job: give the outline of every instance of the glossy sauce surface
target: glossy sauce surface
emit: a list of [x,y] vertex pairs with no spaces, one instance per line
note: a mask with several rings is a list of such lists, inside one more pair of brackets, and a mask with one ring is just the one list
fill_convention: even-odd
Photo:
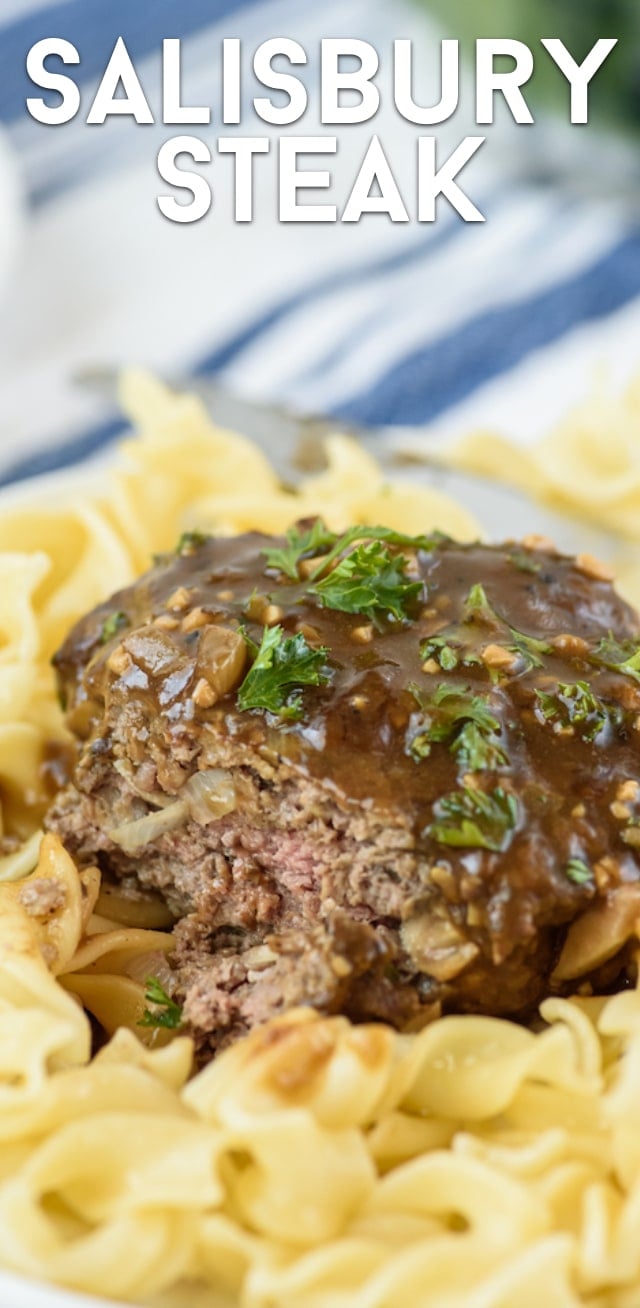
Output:
[[[182,555],[165,557],[150,573],[78,624],[57,657],[58,674],[69,702],[70,724],[81,736],[101,740],[105,699],[136,702],[147,720],[162,719],[166,738],[197,734],[204,722],[221,734],[270,751],[333,787],[345,802],[404,814],[418,850],[449,877],[448,899],[468,903],[486,896],[491,883],[491,931],[498,955],[536,902],[536,913],[550,921],[567,921],[578,905],[639,873],[633,827],[640,818],[632,783],[640,776],[640,684],[635,676],[602,666],[597,653],[603,638],[640,644],[637,617],[589,562],[578,563],[547,550],[436,542],[431,550],[398,550],[423,588],[409,619],[371,624],[365,616],[324,608],[303,577],[296,583],[269,567],[263,551],[274,541],[254,534],[228,539],[208,539]],[[242,630],[259,646],[266,622],[277,620],[286,635],[302,631],[310,646],[327,647],[328,684],[303,688],[301,720],[289,723],[260,710],[239,711],[236,686],[214,704],[199,706],[193,690],[206,679],[206,633],[215,625]],[[467,699],[480,696],[497,724],[502,765],[470,771],[453,748],[460,726],[429,745],[427,757],[417,757],[411,743],[440,716],[435,704],[445,686]],[[466,790],[513,796],[512,820],[491,847],[436,838],[442,798]],[[607,716],[594,738],[592,720],[571,725],[559,700],[555,716],[545,717],[540,697],[580,682],[596,695]],[[456,666],[443,669],[424,647],[435,636],[454,650]],[[543,642],[547,649],[532,660],[518,646],[518,634]],[[473,609],[469,594],[480,584],[487,602]],[[582,861],[588,871],[573,879],[567,872],[572,860]],[[105,619],[119,614],[118,629],[105,641]]]

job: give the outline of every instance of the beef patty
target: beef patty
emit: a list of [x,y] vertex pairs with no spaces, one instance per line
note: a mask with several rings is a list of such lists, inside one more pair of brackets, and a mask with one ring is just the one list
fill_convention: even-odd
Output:
[[[594,560],[565,558],[547,547],[464,545],[439,536],[410,538],[363,527],[338,539],[319,522],[305,522],[278,540],[257,533],[219,539],[189,535],[142,578],[80,621],[55,658],[69,726],[80,742],[73,782],[60,792],[47,820],[77,858],[98,861],[107,875],[162,892],[177,919],[173,985],[203,1056],[294,1003],[415,1030],[439,1009],[522,1015],[548,991],[569,923],[624,894],[639,895],[640,630],[636,614],[618,597]],[[614,953],[611,976],[622,967],[619,938],[600,949],[599,961]]]

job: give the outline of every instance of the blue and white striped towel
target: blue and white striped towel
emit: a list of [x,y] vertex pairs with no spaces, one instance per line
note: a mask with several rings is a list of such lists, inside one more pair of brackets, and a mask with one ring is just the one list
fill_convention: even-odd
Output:
[[[146,364],[171,377],[212,372],[243,395],[374,424],[427,424],[443,435],[477,424],[493,424],[524,440],[535,435],[586,389],[593,364],[603,359],[621,379],[640,361],[640,225],[623,201],[601,193],[578,199],[562,184],[537,186],[515,173],[499,132],[469,166],[468,189],[488,217],[484,225],[466,225],[445,209],[434,226],[390,223],[383,215],[366,216],[359,224],[281,225],[276,220],[274,158],[256,160],[256,218],[250,226],[233,224],[227,172],[219,159],[212,165],[215,197],[212,213],[194,226],[171,225],[156,209],[158,144],[182,128],[137,127],[123,118],[92,129],[80,117],[62,128],[44,128],[26,115],[25,53],[34,42],[50,34],[66,37],[80,50],[84,112],[118,34],[124,36],[154,107],[158,108],[161,37],[181,36],[189,103],[219,104],[219,47],[222,36],[240,36],[248,53],[269,36],[289,34],[314,53],[321,35],[363,36],[387,59],[392,37],[413,35],[423,68],[433,67],[436,32],[405,0],[328,0],[325,5],[289,0],[0,0],[0,112],[27,198],[20,245],[0,307],[0,484],[92,456],[116,435],[120,422],[104,401],[74,385],[73,378],[86,365]],[[336,193],[345,199],[372,131],[379,135],[409,197],[416,130],[391,111],[389,93],[376,123],[342,130],[334,168]],[[442,131],[444,149],[475,128],[459,115]],[[251,118],[249,77],[242,134],[266,131]],[[311,110],[293,132],[323,132]],[[517,129],[520,155],[535,147],[528,129]],[[231,132],[215,123],[195,134]],[[317,66],[310,62],[306,75],[312,88]]]

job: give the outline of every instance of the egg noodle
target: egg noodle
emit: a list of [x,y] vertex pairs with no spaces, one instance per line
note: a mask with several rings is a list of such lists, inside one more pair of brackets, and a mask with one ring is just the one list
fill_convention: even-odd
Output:
[[[287,492],[253,444],[214,427],[198,400],[174,395],[142,374],[130,374],[123,383],[124,402],[140,433],[123,446],[118,466],[65,502],[27,500],[0,516],[0,784],[4,851],[0,860],[0,1267],[91,1293],[166,1308],[451,1308],[637,1308],[640,1303],[640,992],[545,1000],[535,1032],[508,1021],[472,1016],[442,1018],[414,1036],[297,1010],[254,1031],[193,1077],[191,1040],[140,1025],[147,976],[162,976],[172,939],[162,915],[101,888],[98,868],[77,868],[55,836],[40,834],[48,794],[42,756],[52,758],[65,733],[49,659],[73,620],[145,568],[152,552],[171,548],[183,528],[281,531],[298,517],[320,512],[334,529],[372,520],[415,533],[437,528],[469,540],[478,527],[458,505],[425,487],[385,482],[380,469],[357,445],[337,435],[327,441],[328,469]],[[109,1038],[94,1058],[89,1013]]]
[[577,516],[632,542],[640,542],[640,372],[621,393],[614,393],[604,375],[595,378],[592,393],[568,412],[552,430],[528,448],[516,444],[506,436],[490,430],[475,430],[465,435],[452,449],[448,459],[451,463],[505,482],[535,497],[557,510]]

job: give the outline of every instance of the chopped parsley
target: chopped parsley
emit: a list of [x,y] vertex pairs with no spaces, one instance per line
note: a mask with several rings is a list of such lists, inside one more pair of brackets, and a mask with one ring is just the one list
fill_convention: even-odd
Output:
[[526,551],[522,549],[515,549],[509,553],[508,557],[510,562],[520,571],[533,574],[538,573],[541,569],[541,563],[537,561]]
[[261,552],[267,561],[268,567],[279,570],[293,581],[299,581],[298,567],[301,561],[306,558],[312,559],[319,555],[318,565],[311,575],[311,581],[315,582],[354,542],[381,541],[393,546],[431,551],[444,537],[439,531],[426,536],[411,536],[383,526],[354,525],[342,534],[331,531],[321,517],[308,524],[295,525],[286,532],[286,545],[266,548]]
[[470,589],[464,603],[464,610],[465,620],[476,620],[499,624],[501,620],[488,600],[484,586],[480,583],[476,583]]
[[420,655],[423,661],[434,659],[443,671],[454,671],[460,662],[464,667],[481,663],[480,655],[471,649],[464,647],[454,635],[449,636],[445,634],[426,638],[420,645]]
[[269,567],[280,571],[294,581],[299,581],[298,566],[301,560],[306,557],[312,558],[333,546],[337,539],[336,534],[330,531],[321,518],[316,518],[309,527],[305,527],[300,531],[297,526],[291,527],[286,534],[287,544],[283,547],[269,547],[262,551]]
[[129,620],[126,614],[121,611],[114,611],[103,621],[100,633],[100,644],[107,644],[118,632],[129,625]]
[[311,581],[315,582],[338,557],[355,542],[370,541],[380,541],[393,546],[411,548],[416,550],[431,551],[446,538],[442,533],[435,531],[429,535],[410,536],[387,527],[357,525],[350,528],[340,537],[336,538],[336,542],[329,554],[320,561],[318,566],[311,576]]
[[510,651],[519,655],[524,660],[526,671],[544,666],[541,655],[552,653],[552,646],[547,642],[527,635],[510,627],[511,642],[507,647]]
[[167,993],[157,977],[147,977],[145,984],[145,1000],[148,1005],[152,1004],[153,1008],[146,1007],[138,1025],[144,1027],[163,1028],[173,1030],[178,1029],[182,1024],[182,1008]]
[[570,859],[565,869],[565,874],[570,881],[577,885],[582,885],[593,881],[593,875],[591,869],[585,861],[577,857]]
[[[545,721],[552,721],[558,728],[576,726],[580,728],[580,733],[585,740],[593,741],[612,720],[612,713],[583,680],[575,683],[559,683],[556,690],[552,693],[536,690],[537,704],[537,716]],[[617,720],[620,711],[617,705],[613,714]]]
[[434,805],[435,820],[427,830],[433,839],[444,845],[463,848],[482,848],[501,853],[507,846],[518,819],[518,807],[516,797],[499,787],[488,793],[466,786],[445,796]]
[[500,745],[498,737],[500,723],[490,710],[487,696],[470,694],[468,686],[463,682],[440,683],[431,701],[421,688],[413,684],[408,687],[425,715],[408,742],[409,751],[416,761],[428,757],[432,743],[449,741],[451,751],[464,771],[479,771],[501,767],[508,763],[507,757]]
[[610,632],[608,637],[603,637],[590,657],[594,662],[611,670],[616,671],[640,681],[640,648],[635,641],[629,640],[617,642]]
[[424,642],[421,647],[421,656],[424,661],[434,657],[444,671],[449,671],[453,670],[457,667],[459,659],[459,654],[451,645],[447,643],[446,638],[440,638],[436,637]]
[[312,648],[301,633],[286,637],[280,625],[264,629],[260,648],[243,633],[255,661],[238,689],[237,702],[239,710],[262,709],[277,715],[284,720],[295,721],[302,717],[302,700],[300,689],[305,686],[325,685],[330,675],[326,662],[329,651],[326,647]]
[[511,626],[498,614],[489,601],[483,586],[478,583],[471,587],[465,602],[465,621],[470,622],[477,621],[505,629],[509,634],[509,641],[500,640],[509,651],[519,656],[524,662],[526,671],[543,666],[542,655],[553,653],[551,645],[547,642],[528,635]]
[[358,546],[338,562],[334,568],[311,587],[311,591],[324,607],[344,612],[362,614],[378,626],[384,621],[403,622],[409,620],[416,602],[423,592],[423,581],[411,581],[406,574],[407,561],[403,556],[392,554],[382,541],[374,540]]
[[[450,747],[463,771],[473,772],[494,769],[507,765],[508,759],[498,742],[494,727],[490,730],[484,729],[476,721],[466,721]],[[496,719],[491,720],[497,725]]]
[[175,551],[176,554],[182,556],[193,554],[196,550],[206,543],[208,538],[206,534],[196,530],[190,530],[182,533],[178,541]]

